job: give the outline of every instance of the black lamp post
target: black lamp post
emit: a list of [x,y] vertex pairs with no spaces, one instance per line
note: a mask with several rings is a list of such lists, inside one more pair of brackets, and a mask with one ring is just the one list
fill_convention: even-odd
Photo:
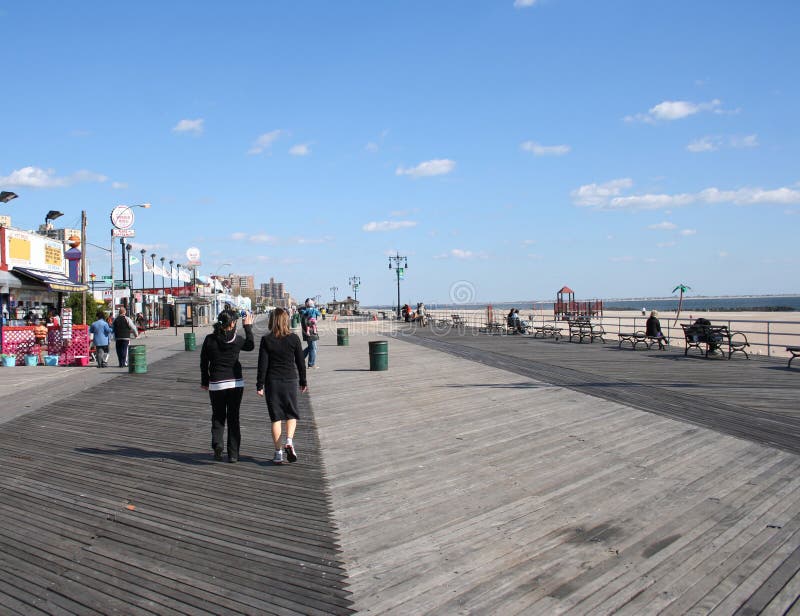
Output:
[[[389,270],[393,269],[392,265],[394,262],[397,281],[397,318],[401,318],[400,309],[400,281],[405,269],[408,267],[407,261],[407,257],[399,255],[398,251],[395,256],[389,256]],[[403,265],[401,266],[401,261]]]
[[354,276],[349,278],[349,283],[353,290],[353,299],[357,301],[357,292],[360,286],[360,277]]
[[174,262],[175,261],[171,260],[169,261],[170,267],[170,281],[171,293],[172,295],[173,279],[173,266]]
[[141,248],[140,252],[142,264],[142,286],[141,290],[142,296],[142,313],[144,318],[147,319],[147,313],[145,298],[145,262],[146,250]]
[[338,291],[338,287],[334,286],[330,288],[330,289],[333,294],[333,300],[335,303],[336,299],[336,292]]
[[132,248],[132,244],[127,244],[125,247],[125,253],[127,257],[128,284],[129,294],[129,311],[131,319],[135,318],[134,303],[133,277],[131,265],[130,255]]

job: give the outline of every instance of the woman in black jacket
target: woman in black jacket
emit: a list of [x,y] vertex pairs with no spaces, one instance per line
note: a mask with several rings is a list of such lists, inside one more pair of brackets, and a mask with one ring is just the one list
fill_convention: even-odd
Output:
[[[269,333],[262,337],[260,344],[257,377],[257,394],[264,397],[266,385],[266,401],[270,418],[275,449],[273,463],[281,464],[286,460],[293,463],[298,459],[293,443],[293,439],[299,415],[297,391],[307,392],[306,370],[301,339],[290,330],[288,312],[277,307],[270,316]],[[283,450],[281,447],[282,421],[286,421],[286,441]]]
[[226,420],[228,425],[227,446],[229,463],[238,462],[241,437],[239,415],[244,383],[239,356],[240,350],[251,351],[255,348],[252,327],[254,318],[252,313],[247,313],[243,320],[245,338],[236,335],[237,313],[230,311],[223,311],[218,317],[214,327],[214,332],[205,337],[201,351],[201,387],[209,392],[212,410],[212,445],[215,460],[222,461],[223,442]]

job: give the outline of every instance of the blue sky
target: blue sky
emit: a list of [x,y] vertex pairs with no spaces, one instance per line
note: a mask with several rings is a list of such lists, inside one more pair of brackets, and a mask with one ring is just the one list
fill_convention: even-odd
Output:
[[[567,284],[582,298],[669,296],[678,282],[690,285],[693,294],[800,293],[797,241],[800,224],[800,138],[797,119],[800,3],[788,0],[744,1],[536,0],[364,2],[66,2],[62,1],[0,2],[2,97],[0,101],[0,189],[16,191],[20,198],[0,207],[21,228],[35,228],[50,208],[64,212],[63,225],[78,224],[81,210],[88,212],[88,242],[108,246],[110,212],[114,205],[152,202],[151,210],[137,210],[135,246],[183,263],[189,246],[200,248],[204,274],[220,270],[255,274],[257,283],[274,276],[298,297],[347,293],[350,276],[361,277],[360,299],[371,305],[395,302],[396,285],[386,257],[399,251],[409,262],[402,288],[402,302],[548,300]],[[90,247],[91,271],[108,274],[108,253]]]

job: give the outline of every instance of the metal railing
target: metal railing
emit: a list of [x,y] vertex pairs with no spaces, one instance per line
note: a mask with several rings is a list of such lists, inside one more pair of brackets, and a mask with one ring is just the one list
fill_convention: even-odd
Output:
[[[786,350],[786,346],[800,346],[800,324],[796,321],[737,319],[724,319],[714,318],[712,325],[726,325],[731,332],[741,332],[746,336],[749,344],[748,353],[773,357],[791,357]],[[591,319],[593,323],[602,325],[606,333],[612,336],[622,333],[645,331],[647,316],[605,316]],[[466,327],[476,331],[487,327],[487,312],[472,310],[461,311],[455,310],[430,310],[427,315],[432,323],[451,321],[453,315],[457,315],[466,323]],[[684,334],[680,324],[692,324],[692,320],[687,318],[669,319],[665,317],[660,319],[662,331],[674,347],[681,348],[684,343]],[[520,318],[531,323],[535,327],[550,325],[567,328],[567,321],[556,321],[552,315],[527,313],[520,312]],[[506,325],[506,313],[496,310],[492,320],[502,326]]]

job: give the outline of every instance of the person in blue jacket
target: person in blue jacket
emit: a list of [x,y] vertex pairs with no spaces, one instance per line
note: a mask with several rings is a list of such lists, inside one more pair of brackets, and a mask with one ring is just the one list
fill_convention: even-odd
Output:
[[308,368],[315,368],[317,353],[318,340],[319,338],[318,334],[311,325],[310,319],[319,319],[321,315],[320,311],[316,308],[313,300],[309,298],[305,300],[304,308],[300,310],[302,334],[303,340],[307,342],[307,347],[303,350],[304,357],[308,357]]
[[104,368],[108,366],[107,361],[109,350],[109,343],[110,337],[113,331],[106,319],[105,313],[99,310],[96,314],[96,320],[90,325],[89,330],[93,337],[93,342],[96,348],[96,362],[98,368]]

